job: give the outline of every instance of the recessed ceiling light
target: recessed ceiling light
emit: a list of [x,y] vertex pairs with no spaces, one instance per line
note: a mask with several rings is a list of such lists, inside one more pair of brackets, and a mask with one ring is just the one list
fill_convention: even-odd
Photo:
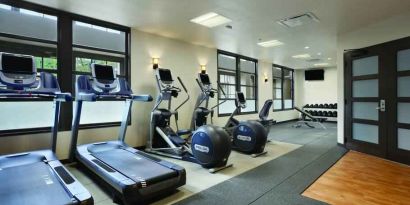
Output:
[[259,46],[266,47],[273,47],[283,45],[284,43],[280,41],[276,40],[268,40],[270,41],[266,41],[257,43]]
[[327,60],[332,60],[332,58],[327,58]]
[[300,55],[296,55],[292,56],[292,58],[301,59],[311,58],[310,57],[312,56],[309,54],[298,54]]
[[316,54],[319,55],[319,56],[323,54],[319,52],[319,53]]
[[316,63],[318,64],[314,64],[314,66],[327,66],[330,64],[328,63]]
[[211,12],[206,14],[205,14],[190,20],[191,22],[199,24],[210,28],[225,24],[231,22],[232,20],[218,14],[213,12]]
[[307,49],[311,48],[308,46],[303,47],[306,49]]

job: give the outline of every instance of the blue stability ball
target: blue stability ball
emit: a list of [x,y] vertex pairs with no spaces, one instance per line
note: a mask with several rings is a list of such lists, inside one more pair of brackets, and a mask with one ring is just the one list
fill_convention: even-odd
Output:
[[208,168],[220,167],[226,165],[231,151],[231,141],[230,137],[227,132],[223,129],[219,127],[211,125],[205,125],[200,127],[196,130],[192,136],[191,148],[194,156],[203,167]]
[[245,122],[240,122],[236,129],[234,129],[233,134],[233,145],[234,149],[247,154],[254,154],[263,152],[267,141],[267,137],[268,133],[264,126],[260,123],[256,121],[243,121]]

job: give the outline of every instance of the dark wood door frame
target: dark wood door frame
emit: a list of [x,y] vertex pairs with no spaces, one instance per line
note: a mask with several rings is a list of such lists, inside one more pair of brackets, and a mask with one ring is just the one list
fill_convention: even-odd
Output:
[[[344,140],[347,148],[367,153],[391,160],[400,162],[410,164],[410,151],[404,150],[398,148],[398,138],[397,127],[401,128],[410,129],[410,124],[397,123],[397,111],[399,102],[410,102],[410,97],[400,98],[397,95],[397,80],[398,76],[410,76],[410,71],[397,71],[397,55],[398,51],[403,50],[410,49],[410,37],[405,38],[364,48],[346,51],[344,54],[344,77],[345,111],[344,126],[345,136]],[[369,120],[361,120],[353,119],[352,107],[354,102],[377,102],[381,99],[386,100],[386,112],[379,112],[379,123]],[[353,120],[360,123],[372,124],[379,125],[379,145],[375,145],[370,143],[354,140],[352,134],[352,124]],[[359,80],[374,79],[379,78],[379,97],[374,99],[368,98],[352,98],[352,84],[354,80]],[[352,60],[373,56],[375,55],[379,56],[379,73],[376,75],[372,75],[353,77],[352,72]]]

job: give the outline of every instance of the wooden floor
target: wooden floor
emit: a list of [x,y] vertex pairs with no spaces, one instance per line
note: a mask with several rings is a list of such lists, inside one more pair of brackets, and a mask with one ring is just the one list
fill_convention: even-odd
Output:
[[331,168],[325,173],[304,192],[303,196],[309,197],[321,201],[331,204],[357,204],[364,205],[369,204],[373,205],[375,204],[398,205],[402,204],[410,205],[410,167],[408,166],[392,162],[372,156],[357,152],[350,151]]

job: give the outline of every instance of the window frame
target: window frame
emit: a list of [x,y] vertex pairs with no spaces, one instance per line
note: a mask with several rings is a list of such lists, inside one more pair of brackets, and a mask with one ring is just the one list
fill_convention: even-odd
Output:
[[[258,109],[258,60],[256,59],[241,55],[226,51],[220,50],[218,48],[217,53],[217,82],[218,90],[220,90],[221,85],[234,85],[235,87],[235,91],[241,91],[241,87],[244,86],[248,87],[252,87],[256,90],[254,92],[255,98],[250,100],[255,100],[255,111],[246,112],[242,112],[240,109],[237,114],[238,115],[243,115],[256,114],[259,112]],[[234,57],[236,62],[235,63],[236,66],[235,70],[226,69],[226,68],[219,67],[219,54]],[[220,78],[221,70],[223,72],[227,70],[231,71],[235,73],[235,84],[232,84],[220,83]],[[256,85],[252,86],[241,85],[241,73],[255,74],[255,84]],[[240,61],[241,59],[254,62],[255,64],[255,73],[245,72],[247,71],[241,71],[240,66]],[[218,91],[218,95],[217,102],[219,105],[220,101],[229,100],[234,100],[235,98],[234,99],[228,98],[221,98],[219,97],[220,95]],[[218,106],[218,117],[223,117],[232,115],[229,113],[222,113],[222,115],[219,111],[219,107],[221,106]]]
[[[274,100],[277,98],[273,99],[273,98],[275,90],[276,90],[280,89],[273,86],[275,86],[273,83],[273,79],[280,79],[281,81],[281,89],[280,87],[281,93],[281,109],[275,109],[274,105],[273,107],[272,105],[272,111],[275,112],[285,111],[294,110],[295,104],[295,92],[294,94],[295,88],[294,83],[295,71],[294,69],[284,66],[276,64],[272,64],[272,99]],[[285,74],[285,70],[286,70],[292,73],[291,87],[291,91],[292,107],[290,108],[285,108],[284,89],[284,83],[285,79],[284,74]],[[273,70],[279,68],[281,69],[281,77],[279,77],[275,76]]]
[[[25,41],[29,41],[37,43],[50,44],[56,45],[55,51],[57,62],[57,70],[39,69],[39,71],[44,71],[56,74],[59,76],[72,76],[76,74],[74,69],[75,63],[75,55],[79,52],[73,49],[78,48],[123,55],[124,60],[123,64],[125,77],[131,85],[131,28],[97,19],[68,12],[34,3],[22,1],[6,0],[0,0],[0,3],[3,4],[22,9],[26,9],[48,15],[52,15],[57,17],[57,41],[47,40],[13,34],[4,33],[0,32],[0,37]],[[125,33],[125,52],[121,52],[83,46],[73,45],[73,25],[74,21],[79,21],[111,29],[120,31]],[[62,103],[60,118],[59,131],[70,131],[71,127],[73,112],[73,102]],[[31,134],[36,134],[50,132],[50,127],[42,127],[40,128],[28,128],[8,130],[0,130],[0,137],[5,136],[9,136]],[[73,77],[63,79],[58,76],[58,79],[62,92],[74,93],[74,88]],[[99,123],[80,125],[80,129],[87,129],[107,127],[120,126],[120,122],[109,122],[105,123]],[[46,56],[35,56],[38,57],[48,57]],[[131,119],[128,124],[131,125]],[[5,101],[13,101],[12,99]],[[29,100],[33,101],[37,100]]]

